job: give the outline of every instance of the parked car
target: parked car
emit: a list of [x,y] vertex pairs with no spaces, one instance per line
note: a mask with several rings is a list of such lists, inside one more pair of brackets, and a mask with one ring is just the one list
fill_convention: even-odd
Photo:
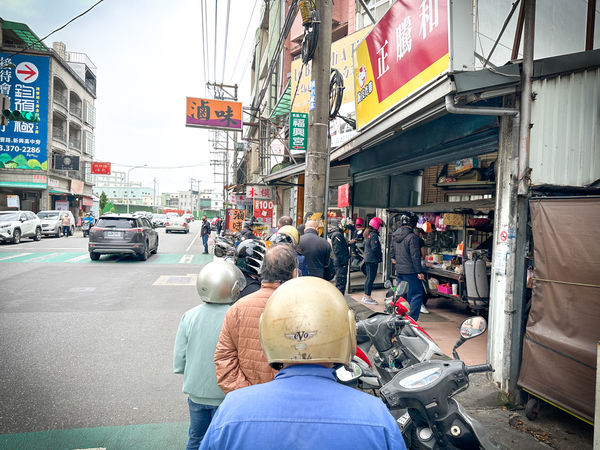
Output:
[[95,261],[99,259],[102,254],[132,254],[138,256],[140,260],[144,261],[152,254],[157,253],[159,242],[158,234],[148,219],[142,215],[134,214],[105,214],[99,218],[95,226],[90,229],[88,248],[91,260]]
[[62,233],[62,227],[61,222],[62,218],[65,213],[69,215],[72,223],[70,234],[73,235],[76,221],[71,211],[53,210],[47,211],[41,211],[37,214],[41,221],[42,235],[47,236],[51,236],[60,237]]
[[41,240],[42,234],[42,229],[41,222],[37,215],[30,211],[0,211],[0,242],[10,242],[18,244],[22,237],[28,237],[36,241]]
[[193,214],[187,213],[185,215],[184,213],[182,217],[186,220],[186,222],[190,223],[190,222],[194,221],[194,217]]
[[154,214],[151,220],[152,224],[158,227],[164,227],[166,222],[167,216],[164,214]]
[[189,233],[189,227],[187,222],[184,217],[180,216],[175,216],[177,217],[172,217],[167,219],[166,224],[166,233],[175,231],[179,231],[185,233]]

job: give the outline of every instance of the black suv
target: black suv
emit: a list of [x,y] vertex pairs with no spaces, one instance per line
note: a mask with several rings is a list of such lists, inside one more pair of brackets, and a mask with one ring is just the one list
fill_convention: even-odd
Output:
[[101,254],[134,254],[138,256],[140,260],[145,261],[150,255],[157,253],[159,240],[158,235],[151,223],[147,218],[141,215],[133,214],[106,214],[101,216],[89,233],[89,242],[88,246],[90,257],[93,261],[99,260]]

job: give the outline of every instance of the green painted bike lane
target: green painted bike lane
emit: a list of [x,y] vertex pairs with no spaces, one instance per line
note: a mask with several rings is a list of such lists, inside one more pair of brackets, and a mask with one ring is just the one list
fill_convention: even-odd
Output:
[[127,449],[164,450],[185,448],[189,422],[177,422],[173,423],[164,423],[75,429],[46,431],[0,435],[0,449],[56,450],[103,448],[108,450]]
[[[67,252],[63,253],[45,252],[20,252],[18,253],[0,253],[0,263],[62,263],[85,264],[127,263],[146,263],[135,258],[121,258],[115,255],[103,255],[99,261],[91,261],[87,252]],[[150,257],[146,262],[150,264],[180,264],[203,265],[213,261],[213,255],[199,254],[194,255],[176,254],[157,254]]]

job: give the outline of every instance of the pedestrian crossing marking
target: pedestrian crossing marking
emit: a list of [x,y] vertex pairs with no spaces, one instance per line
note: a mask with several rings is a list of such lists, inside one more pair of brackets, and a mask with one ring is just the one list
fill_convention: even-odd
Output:
[[168,253],[152,255],[151,258],[144,262],[140,261],[134,256],[102,255],[99,261],[91,261],[88,252],[22,252],[16,253],[0,252],[0,264],[5,263],[40,263],[83,264],[114,264],[118,263],[151,264],[167,265],[176,264],[201,265],[207,264],[213,260],[214,256],[209,254],[172,254]]

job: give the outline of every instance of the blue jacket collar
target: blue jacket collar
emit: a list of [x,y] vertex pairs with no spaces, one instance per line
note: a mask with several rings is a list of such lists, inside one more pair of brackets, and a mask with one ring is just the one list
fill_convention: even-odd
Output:
[[281,370],[275,375],[274,379],[282,379],[291,377],[296,376],[316,376],[330,379],[335,382],[336,380],[333,368],[329,368],[316,364],[299,364],[287,367]]

